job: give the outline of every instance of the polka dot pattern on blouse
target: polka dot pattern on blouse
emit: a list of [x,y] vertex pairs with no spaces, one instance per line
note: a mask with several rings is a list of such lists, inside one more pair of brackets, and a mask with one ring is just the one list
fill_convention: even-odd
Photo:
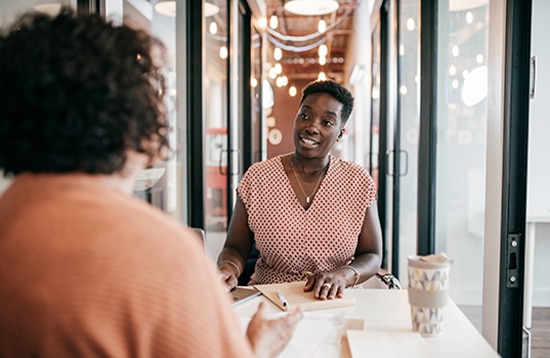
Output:
[[248,224],[253,234],[260,255],[250,284],[263,284],[300,281],[305,279],[303,271],[318,272],[329,272],[349,263],[353,258],[367,208],[375,202],[376,191],[373,179],[365,169],[356,164],[331,156],[328,169],[308,210],[302,207],[291,185],[282,163],[280,155],[266,161],[255,163],[246,171],[237,188],[237,194],[244,204],[248,215]]

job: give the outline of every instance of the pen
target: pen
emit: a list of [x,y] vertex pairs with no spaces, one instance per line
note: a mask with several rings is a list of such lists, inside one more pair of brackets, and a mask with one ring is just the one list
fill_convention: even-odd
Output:
[[286,311],[287,305],[288,307],[288,302],[280,290],[277,290],[277,295],[282,304]]

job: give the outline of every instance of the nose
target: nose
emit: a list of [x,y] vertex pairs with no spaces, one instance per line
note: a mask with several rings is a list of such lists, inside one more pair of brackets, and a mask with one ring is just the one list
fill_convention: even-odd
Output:
[[319,121],[314,119],[314,120],[309,121],[305,129],[307,134],[314,134],[318,133],[318,127]]

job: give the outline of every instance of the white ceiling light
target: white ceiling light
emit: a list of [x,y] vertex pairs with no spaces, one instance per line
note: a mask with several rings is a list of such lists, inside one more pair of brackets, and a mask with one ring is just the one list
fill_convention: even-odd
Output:
[[490,1],[488,0],[449,0],[449,10],[452,11],[460,11],[472,9],[485,5]]
[[[172,17],[176,17],[176,0],[158,0],[154,7],[156,12],[162,15]],[[218,6],[208,2],[205,2],[204,7],[204,17],[208,17],[216,15],[220,11]]]
[[337,10],[339,6],[338,2],[334,0],[292,0],[285,3],[284,7],[286,11],[294,14],[308,16],[317,16],[331,13]]
[[171,17],[175,17],[176,15],[176,1],[172,0],[159,0],[155,5],[154,7],[156,12],[162,15]]
[[41,4],[38,4],[33,7],[37,11],[48,14],[48,15],[55,16],[60,12],[62,4],[58,3],[45,3]]
[[205,10],[204,16],[207,17],[213,16],[219,13],[219,7],[216,5],[209,2],[205,2],[204,7],[204,12]]

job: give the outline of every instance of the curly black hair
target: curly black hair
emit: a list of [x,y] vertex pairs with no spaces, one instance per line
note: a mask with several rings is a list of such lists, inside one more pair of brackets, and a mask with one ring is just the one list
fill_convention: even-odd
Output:
[[93,174],[110,174],[122,171],[127,159],[126,152],[132,150],[147,154],[151,161],[168,151],[168,128],[163,101],[165,89],[159,61],[166,50],[161,42],[145,32],[124,25],[118,26],[98,15],[79,14],[68,8],[63,8],[57,16],[51,16],[35,12],[22,15],[12,26],[0,33],[0,166],[6,175],[16,175],[22,172],[49,173],[83,172]]
[[354,98],[350,91],[336,81],[330,80],[316,80],[307,84],[303,89],[300,104],[301,105],[307,96],[316,93],[326,93],[330,95],[343,105],[341,113],[341,118],[344,125],[347,122],[351,114],[354,103]]

